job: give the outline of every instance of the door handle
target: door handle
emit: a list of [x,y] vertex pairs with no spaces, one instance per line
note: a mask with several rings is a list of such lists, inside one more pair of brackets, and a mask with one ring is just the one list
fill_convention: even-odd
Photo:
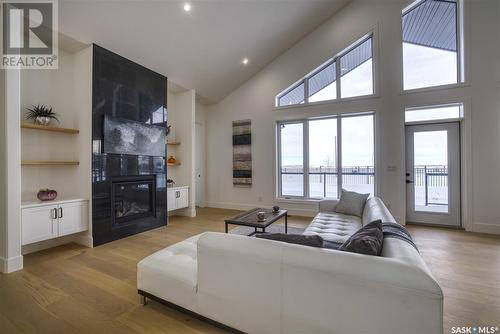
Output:
[[414,181],[408,180],[406,180],[406,182],[407,184],[414,183]]
[[63,218],[63,208],[59,208],[59,218]]
[[54,208],[52,211],[52,219],[57,219],[58,217],[57,208]]

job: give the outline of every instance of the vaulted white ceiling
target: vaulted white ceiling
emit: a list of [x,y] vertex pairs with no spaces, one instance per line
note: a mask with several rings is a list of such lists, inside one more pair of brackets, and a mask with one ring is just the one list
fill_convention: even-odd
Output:
[[[200,96],[214,102],[219,101],[345,5],[350,0],[247,0],[189,1],[192,5],[192,10],[187,14],[183,9],[183,1],[107,1],[65,0],[59,2],[59,28],[61,32],[84,43],[95,43],[167,76],[174,82],[182,86],[195,89]],[[243,67],[241,60],[245,57],[249,57],[249,64]]]

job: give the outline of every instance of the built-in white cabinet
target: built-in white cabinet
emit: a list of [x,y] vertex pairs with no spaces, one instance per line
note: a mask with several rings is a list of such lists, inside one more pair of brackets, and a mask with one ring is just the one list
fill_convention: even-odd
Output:
[[167,201],[168,211],[170,211],[185,208],[189,206],[189,187],[172,187],[174,188],[169,188],[167,192]]
[[25,245],[62,236],[82,232],[88,230],[88,200],[72,200],[70,201],[64,201],[44,203],[29,203],[23,204],[21,209],[22,213],[22,244]]

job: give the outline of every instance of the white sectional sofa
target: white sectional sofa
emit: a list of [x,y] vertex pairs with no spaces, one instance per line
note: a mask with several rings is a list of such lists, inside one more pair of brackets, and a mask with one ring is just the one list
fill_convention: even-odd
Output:
[[[382,256],[371,256],[328,249],[304,246],[237,235],[207,232],[190,238],[150,255],[138,264],[138,290],[141,295],[172,304],[211,320],[242,332],[253,333],[368,333],[372,334],[443,333],[443,296],[440,288],[416,249],[405,241],[394,238],[384,238]],[[362,226],[373,220],[395,221],[379,198],[372,198],[367,202],[362,218],[334,213],[336,201],[323,201],[320,205],[320,212],[303,234],[320,234],[326,240],[340,243]]]

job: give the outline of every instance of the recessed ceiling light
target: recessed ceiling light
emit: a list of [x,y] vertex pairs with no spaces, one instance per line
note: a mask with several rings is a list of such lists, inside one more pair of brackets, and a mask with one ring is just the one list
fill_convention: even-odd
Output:
[[183,7],[184,11],[189,12],[190,12],[192,8],[190,3],[185,3]]
[[243,64],[246,65],[249,63],[249,59],[248,58],[244,58],[242,61]]

